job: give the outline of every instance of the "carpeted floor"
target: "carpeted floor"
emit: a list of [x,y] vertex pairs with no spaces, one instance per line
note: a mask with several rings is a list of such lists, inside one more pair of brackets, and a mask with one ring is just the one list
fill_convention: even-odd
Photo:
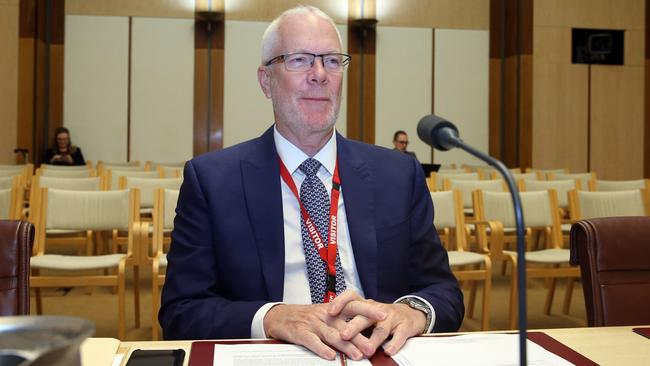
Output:
[[[94,321],[96,328],[95,337],[117,337],[117,296],[113,294],[109,288],[96,288],[91,291],[87,288],[75,288],[68,291],[61,289],[44,291],[43,305],[44,315],[62,315],[82,317]],[[543,313],[546,291],[542,281],[530,281],[528,288],[528,325],[530,329],[580,327],[586,326],[586,317],[581,284],[577,284],[574,289],[569,315],[562,315],[562,305],[564,298],[565,280],[560,280],[558,286],[551,314],[547,316]],[[127,335],[125,340],[147,340],[151,338],[152,311],[151,306],[150,269],[146,268],[141,271],[140,285],[141,301],[141,327],[136,329],[134,325],[133,291],[131,271],[127,269],[129,276],[127,286]],[[490,330],[508,329],[509,277],[504,277],[498,272],[499,266],[494,266],[493,284],[490,317]],[[480,330],[480,317],[481,287],[477,299],[475,319],[464,319],[461,331],[471,331]],[[36,310],[32,299],[32,313]]]

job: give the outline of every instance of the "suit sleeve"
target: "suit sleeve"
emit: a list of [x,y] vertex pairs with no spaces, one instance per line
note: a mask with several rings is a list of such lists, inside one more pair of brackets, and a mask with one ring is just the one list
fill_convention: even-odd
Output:
[[216,263],[215,248],[219,245],[211,227],[211,212],[191,160],[184,169],[184,179],[177,204],[170,250],[167,255],[168,261],[167,275],[162,294],[162,302],[159,317],[165,339],[206,339],[229,338],[250,338],[250,328],[254,313],[266,302],[260,301],[233,301],[223,296],[220,290],[220,278]]
[[463,296],[456,279],[450,269],[447,252],[442,246],[438,235],[433,223],[433,206],[423,173],[416,160],[412,160],[415,168],[411,205],[410,226],[411,238],[410,281],[412,288],[412,294],[424,298],[431,304],[435,311],[434,332],[453,332],[459,329],[464,316],[464,309]]

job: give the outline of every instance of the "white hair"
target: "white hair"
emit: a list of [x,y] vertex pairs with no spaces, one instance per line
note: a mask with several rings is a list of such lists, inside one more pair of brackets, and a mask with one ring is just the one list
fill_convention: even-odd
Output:
[[265,31],[262,40],[261,59],[262,65],[269,61],[273,57],[278,56],[273,54],[277,46],[280,42],[280,34],[279,29],[281,24],[287,17],[297,15],[307,15],[311,14],[323,19],[330,23],[336,32],[340,44],[342,44],[339,31],[333,19],[328,15],[318,8],[313,6],[299,5],[285,11],[272,21]]

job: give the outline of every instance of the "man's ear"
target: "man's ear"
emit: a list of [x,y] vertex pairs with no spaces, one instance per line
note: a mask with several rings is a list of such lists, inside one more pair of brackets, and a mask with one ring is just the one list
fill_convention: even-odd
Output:
[[270,73],[267,67],[263,66],[259,66],[257,70],[257,73],[258,81],[263,92],[265,96],[269,99],[271,98],[270,77],[271,79]]

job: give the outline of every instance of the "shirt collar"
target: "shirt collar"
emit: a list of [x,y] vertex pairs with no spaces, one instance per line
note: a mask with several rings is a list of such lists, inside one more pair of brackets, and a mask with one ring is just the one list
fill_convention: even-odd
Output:
[[[279,156],[289,172],[294,173],[303,161],[310,157],[280,134],[274,124],[274,140],[277,152]],[[325,169],[332,175],[334,171],[336,162],[336,153],[337,149],[336,142],[336,131],[334,128],[332,135],[329,140],[318,152],[314,157],[314,159],[318,160]]]

